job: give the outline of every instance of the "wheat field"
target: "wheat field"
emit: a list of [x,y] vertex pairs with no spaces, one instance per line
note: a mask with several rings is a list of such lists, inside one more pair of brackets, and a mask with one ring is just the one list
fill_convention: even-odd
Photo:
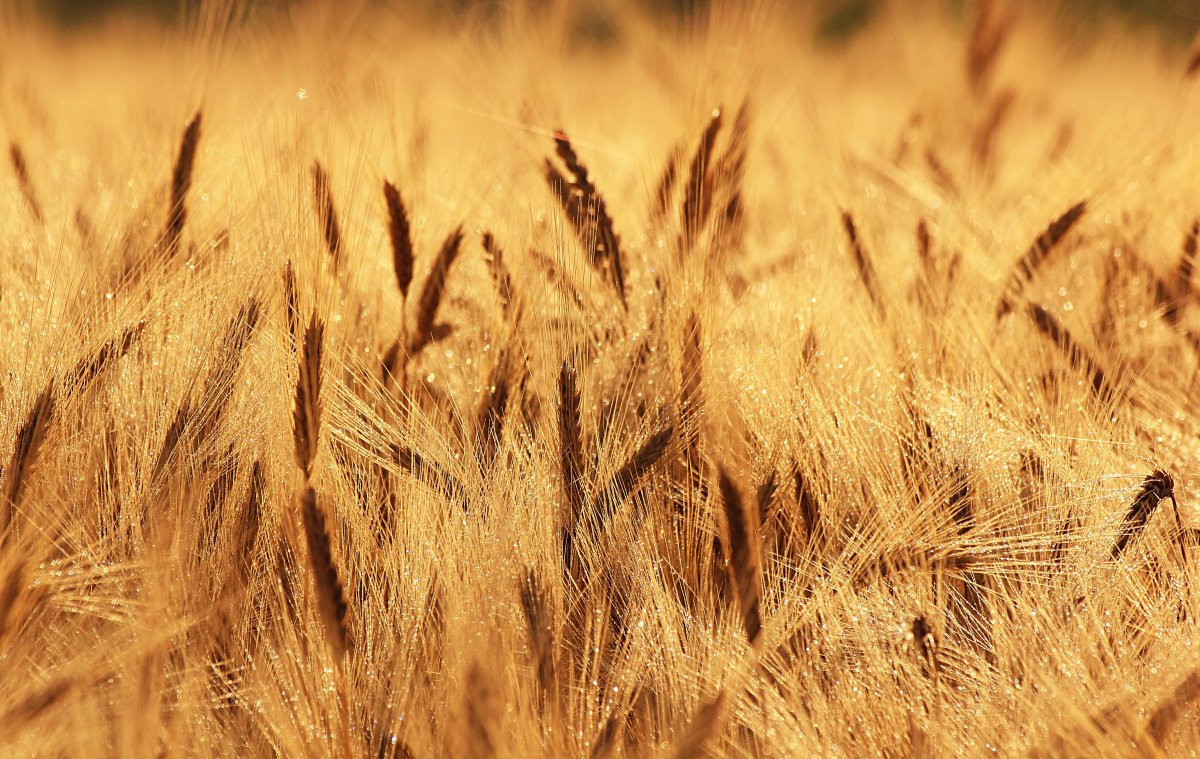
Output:
[[1200,514],[1198,510],[1200,323],[1192,277],[1200,231],[1200,58],[1140,31],[1099,25],[1073,32],[1063,16],[1033,3],[892,3],[843,43],[818,36],[811,6],[718,2],[675,16],[628,4],[535,2],[459,6],[452,12],[360,2],[261,9],[211,0],[168,29],[130,17],[67,33],[19,7],[0,10],[0,138],[9,150],[0,177],[0,754],[55,757],[276,756],[400,757],[1195,756],[1200,750]]

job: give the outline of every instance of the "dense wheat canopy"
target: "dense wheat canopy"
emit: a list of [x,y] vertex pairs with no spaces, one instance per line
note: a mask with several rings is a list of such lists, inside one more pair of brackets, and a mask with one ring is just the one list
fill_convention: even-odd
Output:
[[67,34],[9,9],[0,28],[0,229],[0,752],[7,756],[1024,756],[1194,755],[1200,748],[1200,521],[1195,492],[1200,452],[1200,318],[1192,272],[1200,227],[1200,85],[1185,51],[1118,29],[1076,34],[1036,5],[893,3],[845,42],[816,36],[809,11],[771,3],[715,3],[683,16],[648,16],[640,6],[533,1],[462,7],[451,15],[358,2],[254,12],[237,3],[208,2],[171,30],[129,20]]

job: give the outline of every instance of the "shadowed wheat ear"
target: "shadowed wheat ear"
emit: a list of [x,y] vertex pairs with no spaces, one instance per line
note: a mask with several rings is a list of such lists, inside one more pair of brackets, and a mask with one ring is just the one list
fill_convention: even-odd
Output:
[[715,167],[716,178],[728,187],[728,194],[724,201],[722,216],[725,224],[735,226],[742,214],[742,189],[748,155],[751,118],[751,106],[748,98],[744,98],[735,115],[724,154],[719,158]]
[[490,376],[478,413],[478,440],[477,447],[480,457],[481,468],[485,473],[490,471],[499,450],[510,393],[510,377],[512,373],[507,351],[501,350]]
[[237,533],[239,537],[239,548],[235,554],[234,559],[237,575],[243,587],[248,587],[253,577],[252,572],[265,498],[266,479],[261,461],[255,460],[252,468],[248,490],[240,517],[240,524]]
[[166,470],[167,464],[171,461],[179,447],[190,424],[193,416],[193,411],[190,398],[185,396],[177,410],[171,423],[165,431],[163,440],[151,471],[151,483],[156,483]]
[[974,141],[973,150],[976,163],[982,167],[987,167],[991,164],[997,137],[1011,110],[1016,97],[1015,91],[1011,88],[1006,88],[994,97],[986,118],[977,131]]
[[259,317],[259,305],[257,299],[252,298],[242,305],[230,323],[205,381],[200,400],[196,405],[186,394],[167,430],[153,466],[150,482],[157,483],[177,451],[213,440],[222,424],[229,403],[232,399],[237,375],[242,364],[245,349],[253,333]]
[[0,648],[8,649],[12,637],[20,632],[23,621],[37,613],[50,596],[49,586],[32,584],[29,563],[24,557],[18,557],[11,567],[0,589]]
[[1017,263],[1006,284],[1005,291],[997,308],[996,319],[998,320],[1012,311],[1016,299],[1020,297],[1026,285],[1063,239],[1087,211],[1087,201],[1081,201],[1073,206],[1049,224]]
[[918,222],[916,230],[917,253],[927,280],[931,282],[933,280],[934,266],[935,263],[932,254],[932,237],[926,219],[922,218]]
[[290,258],[285,265],[283,277],[286,325],[288,332],[288,341],[294,354],[296,349],[299,313],[299,305],[294,270]]
[[1161,501],[1169,498],[1174,500],[1173,479],[1166,471],[1156,470],[1144,479],[1141,487],[1122,522],[1118,537],[1111,551],[1112,558],[1116,559],[1121,556],[1133,538],[1142,532]]
[[748,640],[753,647],[758,645],[762,629],[760,605],[761,595],[761,571],[759,529],[757,518],[747,506],[731,477],[723,468],[718,467],[719,487],[724,508],[729,577],[734,588],[740,618]]
[[415,356],[434,338],[435,322],[444,294],[449,272],[460,251],[464,233],[460,224],[445,240],[424,282],[418,302],[415,325],[408,348],[409,356]]
[[431,488],[443,494],[448,501],[459,506],[465,514],[471,511],[471,506],[465,485],[442,465],[436,461],[426,458],[416,451],[394,443],[390,450],[398,465],[411,475]]
[[694,713],[687,728],[672,746],[672,759],[694,759],[701,756],[706,745],[714,736],[719,734],[722,728],[722,712],[726,694],[723,689],[712,699],[701,704]]
[[497,755],[497,742],[500,716],[497,709],[497,694],[489,674],[477,661],[473,661],[468,671],[465,684],[464,723],[461,727],[465,730],[466,748],[466,756],[470,759],[490,759]]
[[713,110],[710,120],[702,132],[698,146],[690,164],[689,175],[681,208],[681,224],[680,251],[681,255],[691,251],[697,241],[710,213],[713,190],[713,180],[710,168],[713,161],[715,142],[722,125],[722,110],[718,108]]
[[511,317],[512,311],[512,278],[504,262],[503,251],[496,242],[491,232],[485,232],[482,239],[482,247],[487,255],[486,262],[498,296],[502,311],[506,319]]
[[47,431],[56,413],[55,385],[52,380],[35,399],[17,434],[9,464],[4,470],[4,486],[3,501],[0,505],[0,544],[7,540],[15,509],[19,506],[32,472],[37,463]]
[[526,623],[530,646],[531,657],[535,664],[539,688],[538,700],[540,709],[545,710],[547,699],[556,698],[557,686],[555,667],[555,649],[552,612],[549,596],[538,575],[533,569],[528,569],[520,584],[519,593],[523,616]]
[[756,504],[758,512],[758,524],[765,527],[772,519],[771,508],[778,490],[778,470],[773,468],[768,473],[759,486],[756,492]]
[[9,150],[9,155],[13,170],[18,182],[18,186],[25,201],[30,214],[36,222],[43,223],[43,216],[21,147],[15,142],[11,142]]
[[313,462],[316,456],[319,440],[321,409],[320,399],[324,324],[314,313],[306,330],[302,352],[299,363],[299,373],[296,387],[293,429],[296,461],[307,481],[311,479]]
[[197,413],[199,424],[192,437],[198,444],[215,435],[221,424],[228,406],[232,398],[238,373],[243,362],[245,350],[253,334],[259,318],[259,303],[254,297],[241,306],[229,326],[215,356],[214,365],[206,379]]
[[853,218],[850,212],[843,211],[842,216],[843,225],[850,245],[853,261],[857,272],[866,292],[879,314],[883,315],[885,311],[877,275],[875,269],[867,255],[861,241]]
[[580,416],[580,398],[575,367],[568,358],[561,363],[558,381],[558,408],[559,456],[560,471],[567,497],[569,511],[563,525],[563,539],[564,559],[569,570],[571,564],[574,533],[586,509],[586,499],[583,483],[584,460]]
[[1189,51],[1186,66],[1184,72],[1184,79],[1192,78],[1200,72],[1200,32],[1193,39]]
[[340,228],[334,203],[328,174],[320,162],[314,161],[312,168],[314,201],[321,226],[323,238],[332,260],[335,272],[340,272],[342,268],[342,246]]
[[1035,325],[1040,333],[1057,346],[1060,351],[1066,356],[1072,368],[1086,372],[1091,380],[1092,389],[1102,402],[1108,402],[1115,398],[1115,390],[1108,382],[1105,374],[1095,359],[1081,346],[1075,340],[1070,333],[1055,316],[1038,304],[1029,304],[1029,312]]
[[97,379],[110,367],[127,354],[130,349],[138,342],[146,326],[144,321],[123,330],[120,335],[105,342],[95,354],[80,361],[66,377],[63,386],[81,394],[86,392]]
[[663,457],[673,436],[674,429],[669,426],[650,436],[634,453],[612,477],[596,499],[595,520],[600,530],[611,518],[616,509],[633,493],[642,477]]
[[938,667],[936,653],[937,639],[925,616],[920,614],[913,621],[911,631],[922,673],[926,678],[935,678]]
[[1191,284],[1198,247],[1198,238],[1200,238],[1200,220],[1194,220],[1185,237],[1181,256],[1176,268],[1174,281],[1177,298],[1187,294],[1191,289]]
[[384,194],[389,217],[389,232],[393,253],[393,265],[399,289],[403,299],[407,299],[409,288],[413,277],[414,261],[414,253],[409,222],[405,206],[397,188],[392,183],[384,181]]
[[301,510],[310,563],[316,588],[316,601],[325,636],[336,659],[340,661],[346,653],[348,640],[345,622],[347,608],[343,592],[342,583],[332,557],[331,541],[326,526],[325,517],[318,505],[315,490],[311,486],[303,488],[299,496],[299,506]]
[[162,237],[162,246],[168,257],[173,257],[177,252],[181,235],[187,216],[187,194],[191,186],[194,163],[200,135],[201,114],[198,110],[186,127],[182,136],[172,178],[170,202],[167,220]]
[[794,498],[799,506],[805,530],[806,544],[812,545],[822,530],[819,504],[810,479],[802,472],[798,462],[793,462],[794,492]]
[[679,165],[683,158],[683,150],[682,145],[676,145],[669,155],[656,187],[654,198],[654,206],[651,218],[655,224],[661,223],[665,216],[677,182],[679,171]]
[[979,5],[970,34],[967,50],[966,67],[967,78],[972,91],[977,97],[982,95],[987,91],[991,76],[1013,24],[1013,17],[1011,13],[997,19],[994,0],[983,0]]
[[621,704],[616,704],[611,709],[609,714],[591,745],[591,749],[588,755],[588,759],[606,759],[617,747],[629,710],[628,706]]
[[1170,697],[1163,702],[1151,713],[1146,725],[1146,731],[1161,747],[1174,725],[1189,707],[1200,698],[1200,670],[1194,670],[1174,689]]
[[20,701],[0,715],[0,735],[7,738],[20,729],[28,729],[29,725],[61,705],[81,687],[75,678],[63,676],[54,680]]
[[619,241],[605,203],[589,176],[587,168],[580,160],[566,134],[559,130],[554,136],[556,151],[572,178],[568,182],[548,158],[545,163],[545,177],[551,189],[555,194],[579,240],[584,247],[593,268],[605,273],[623,305],[626,305],[626,289]]

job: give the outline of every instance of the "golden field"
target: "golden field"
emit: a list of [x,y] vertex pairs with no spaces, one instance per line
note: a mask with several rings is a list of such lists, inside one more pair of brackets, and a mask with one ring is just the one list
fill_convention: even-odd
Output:
[[1200,227],[1200,59],[1137,31],[1096,26],[1082,33],[1040,5],[893,3],[842,43],[815,34],[816,13],[784,4],[716,3],[680,17],[604,3],[463,4],[450,13],[353,1],[251,12],[239,2],[214,0],[169,29],[127,19],[65,33],[12,6],[0,11],[0,140],[9,147],[0,190],[0,751],[6,756],[334,756],[393,757],[1190,756],[1200,751],[1200,513],[1198,509],[1200,325],[1193,271]]

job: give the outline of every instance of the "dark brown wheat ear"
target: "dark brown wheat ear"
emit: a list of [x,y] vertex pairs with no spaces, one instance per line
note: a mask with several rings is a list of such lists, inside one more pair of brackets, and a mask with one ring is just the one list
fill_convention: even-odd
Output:
[[1188,708],[1200,698],[1200,670],[1193,670],[1186,678],[1177,685],[1168,698],[1152,711],[1146,725],[1146,731],[1160,746],[1164,744],[1171,730]]
[[150,483],[157,483],[167,470],[167,466],[174,458],[176,453],[180,448],[194,415],[190,397],[185,396],[178,407],[170,425],[166,429],[163,440],[151,470]]
[[502,350],[490,375],[477,416],[478,438],[476,447],[480,457],[481,470],[486,473],[490,471],[499,450],[510,393],[510,379],[512,372],[507,352]]
[[1116,393],[1097,361],[1075,340],[1058,318],[1038,304],[1029,304],[1029,312],[1038,331],[1055,345],[1067,358],[1072,368],[1086,372],[1091,381],[1091,387],[1099,399],[1106,404],[1116,398]]
[[588,759],[605,759],[610,756],[617,746],[629,712],[629,707],[623,704],[618,704],[613,706],[608,716],[605,720],[591,745],[591,749],[588,755]]
[[177,252],[182,231],[187,218],[187,194],[191,186],[194,163],[200,135],[201,112],[197,111],[184,130],[172,176],[170,203],[167,220],[162,237],[162,247],[168,257],[173,257]]
[[1188,294],[1191,290],[1191,283],[1194,270],[1198,247],[1198,238],[1200,238],[1200,219],[1194,221],[1189,228],[1183,243],[1181,256],[1175,271],[1174,286],[1177,298]]
[[708,123],[702,132],[698,146],[690,164],[689,175],[681,208],[681,233],[679,250],[682,257],[693,249],[707,221],[711,208],[713,189],[713,177],[710,168],[713,159],[715,142],[722,125],[722,110],[719,108],[714,110]]
[[466,742],[465,756],[469,759],[490,759],[496,756],[498,747],[499,713],[495,686],[489,674],[477,661],[473,661],[468,670],[465,684],[463,729]]
[[9,155],[13,170],[18,182],[18,186],[25,201],[30,214],[36,222],[43,223],[43,216],[23,152],[18,142],[10,143]]
[[1006,284],[1005,290],[997,309],[996,316],[998,320],[1012,311],[1016,300],[1020,297],[1026,285],[1068,233],[1084,215],[1088,209],[1087,201],[1081,201],[1070,208],[1048,225],[1016,264]]
[[819,503],[810,478],[806,476],[802,471],[798,462],[793,462],[794,492],[794,498],[799,506],[804,527],[806,544],[813,546],[823,529],[821,519]]
[[665,454],[674,434],[674,429],[669,426],[650,436],[615,473],[596,499],[595,521],[598,529],[603,529],[604,525],[611,519],[614,512],[635,490],[639,481]]
[[535,570],[529,569],[520,583],[519,597],[529,640],[531,658],[534,664],[539,687],[539,707],[544,713],[548,703],[555,703],[557,696],[557,679],[555,669],[555,642],[553,614],[549,595]]
[[568,359],[561,363],[558,379],[558,418],[560,472],[567,497],[568,511],[562,527],[564,560],[569,570],[573,560],[573,539],[576,528],[586,512],[586,498],[583,481],[584,459],[580,415],[580,394],[578,389],[576,371],[572,361]]
[[976,133],[973,149],[975,161],[980,167],[987,167],[991,165],[998,136],[1011,110],[1016,97],[1015,89],[1006,88],[994,97],[986,118]]
[[726,225],[736,225],[742,215],[742,188],[748,159],[752,110],[750,100],[746,96],[739,106],[729,133],[726,149],[714,167],[715,179],[726,187],[723,210],[720,216]]
[[688,726],[672,745],[672,759],[694,759],[703,755],[704,748],[714,736],[719,735],[723,727],[723,710],[726,694],[723,689],[712,699],[701,703],[694,713]]
[[20,621],[19,615],[24,611],[21,601],[29,581],[26,559],[18,557],[0,586],[0,645],[7,645],[7,639],[8,635]]
[[389,233],[393,254],[393,266],[401,296],[406,300],[413,276],[414,262],[414,252],[409,222],[405,206],[397,188],[391,182],[384,182],[384,193],[389,219]]
[[288,333],[288,343],[294,354],[297,347],[297,341],[299,310],[299,301],[294,271],[290,258],[286,263],[283,274],[284,295],[286,324]]
[[651,218],[656,224],[661,222],[666,215],[668,207],[673,195],[679,172],[679,165],[683,159],[683,149],[681,145],[677,145],[669,155],[659,179],[654,196],[654,206]]
[[482,239],[482,246],[486,254],[486,261],[501,307],[502,313],[506,319],[511,318],[513,295],[512,279],[504,260],[503,251],[496,241],[491,232],[485,232]]
[[1174,497],[1173,479],[1166,471],[1156,470],[1144,479],[1141,487],[1122,522],[1118,537],[1111,550],[1112,559],[1119,559],[1133,538],[1142,532],[1161,501]]
[[778,490],[778,469],[772,468],[763,479],[756,492],[756,504],[758,515],[759,526],[764,527],[772,521],[772,506]]
[[565,133],[558,131],[554,135],[556,152],[572,178],[568,182],[548,159],[545,165],[546,180],[555,194],[579,240],[584,247],[591,265],[605,274],[623,305],[626,301],[626,285],[620,247],[612,219],[598,190],[591,180],[586,166],[582,163]]
[[851,213],[843,210],[842,217],[842,223],[850,245],[852,257],[856,270],[867,294],[878,312],[881,316],[885,314],[884,304],[879,287],[878,276],[861,242],[858,231]]
[[423,285],[418,302],[415,324],[408,347],[409,356],[414,356],[418,353],[435,338],[435,322],[444,294],[449,272],[460,251],[463,236],[461,224],[447,237],[437,255]]
[[107,341],[92,355],[80,361],[67,376],[62,386],[80,394],[86,393],[97,379],[103,375],[106,370],[126,355],[139,340],[146,326],[146,322],[140,322],[123,330],[121,334]]
[[334,266],[334,270],[339,273],[342,269],[342,248],[341,233],[337,215],[332,196],[332,191],[328,174],[320,162],[314,161],[312,168],[314,200],[324,240]]
[[451,503],[460,507],[464,514],[471,511],[471,504],[464,484],[441,464],[434,460],[424,457],[417,451],[394,443],[391,449],[391,453],[398,465],[415,478],[441,494]]
[[321,403],[320,394],[322,378],[322,360],[324,325],[314,312],[306,330],[302,352],[299,363],[299,373],[296,387],[293,426],[295,453],[296,461],[307,481],[311,478],[313,465],[318,447],[321,418]]
[[265,501],[266,479],[261,461],[255,460],[252,467],[247,495],[241,513],[237,533],[239,537],[237,550],[234,556],[236,575],[244,589],[248,587],[253,578],[254,559]]
[[725,518],[725,542],[728,553],[728,571],[735,593],[739,615],[748,640],[754,647],[758,644],[762,629],[760,605],[761,595],[761,568],[759,526],[757,518],[747,506],[731,477],[723,468],[718,467],[719,486]]
[[928,678],[932,678],[936,676],[938,666],[937,659],[937,638],[924,615],[919,615],[913,621],[911,630],[919,664],[923,675]]
[[347,608],[343,592],[342,582],[332,556],[331,542],[324,515],[319,507],[315,490],[311,487],[305,487],[300,494],[298,500],[302,516],[310,564],[316,588],[316,600],[320,618],[326,638],[335,657],[340,662],[347,650],[348,638],[345,622]]
[[193,438],[198,444],[214,439],[221,425],[235,388],[238,373],[243,362],[245,350],[250,341],[259,318],[259,305],[257,299],[251,298],[241,306],[231,322],[216,353],[212,368],[205,381],[200,403],[196,410],[198,421]]
[[1192,78],[1200,72],[1200,32],[1194,37],[1190,47],[1184,72],[1184,79]]
[[973,93],[978,97],[983,95],[988,89],[992,73],[995,67],[1013,24],[1013,17],[1011,13],[997,18],[996,3],[992,0],[983,0],[979,4],[968,42],[966,62],[967,79]]
[[47,432],[56,413],[55,385],[52,380],[35,399],[18,431],[8,466],[3,470],[4,480],[3,501],[0,505],[0,544],[7,541],[15,510],[20,506],[23,495],[39,458]]

